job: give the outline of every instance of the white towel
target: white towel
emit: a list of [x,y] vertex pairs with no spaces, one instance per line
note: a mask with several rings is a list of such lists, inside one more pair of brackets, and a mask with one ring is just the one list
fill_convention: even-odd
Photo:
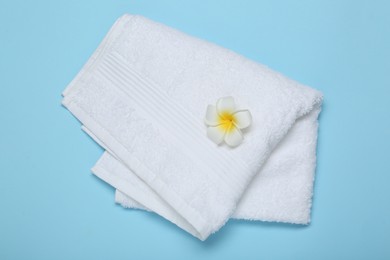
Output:
[[[96,174],[149,209],[155,211],[202,240],[220,228],[233,214],[244,193],[234,217],[308,223],[313,175],[315,164],[316,122],[322,98],[321,93],[289,79],[263,66],[225,49],[187,35],[139,16],[123,15],[114,25],[102,43],[76,77],[65,90],[63,103],[110,153],[105,153],[94,168]],[[252,115],[252,125],[245,132],[245,141],[236,148],[215,144],[207,138],[203,120],[207,106],[226,96],[233,96],[240,107],[249,109]],[[265,194],[268,189],[275,197]],[[138,188],[136,192],[129,191],[132,187]],[[306,192],[293,192],[302,189]],[[281,146],[275,148],[283,140]]]
[[[274,150],[245,192],[237,208],[232,217],[240,219],[282,222],[298,224],[308,224],[310,220],[310,213],[316,157],[317,120],[319,108],[297,120],[284,139]],[[151,210],[149,206],[150,200],[159,200],[158,196],[128,168],[116,159],[109,152],[105,152],[101,158],[92,169],[93,173],[97,176],[118,189],[115,194],[115,201],[124,207],[155,211],[157,213],[162,212],[161,208]],[[109,150],[87,129],[83,127],[86,132],[105,149]],[[123,188],[118,188],[117,182],[126,183]],[[159,205],[163,208],[167,205]]]

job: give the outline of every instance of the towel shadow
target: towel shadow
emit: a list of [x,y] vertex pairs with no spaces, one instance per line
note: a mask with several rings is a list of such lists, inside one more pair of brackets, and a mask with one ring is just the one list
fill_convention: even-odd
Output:
[[124,208],[120,205],[116,205],[124,211],[139,214],[143,214],[144,217],[152,222],[156,223],[169,232],[173,232],[174,234],[178,236],[182,239],[191,240],[201,248],[206,249],[217,248],[225,245],[224,241],[236,237],[234,233],[244,226],[249,226],[254,228],[258,228],[259,232],[262,229],[269,229],[284,230],[288,229],[293,230],[300,230],[305,229],[309,227],[308,225],[302,225],[283,223],[269,222],[238,220],[233,219],[228,221],[223,228],[222,228],[217,232],[211,235],[206,241],[202,241],[183,230],[179,228],[174,224],[155,213],[142,210],[134,209],[128,209]]
[[[202,248],[206,249],[209,248],[214,248],[224,245],[223,242],[231,238],[236,237],[235,234],[241,227],[249,227],[260,230],[264,229],[285,230],[300,230],[308,228],[311,225],[305,225],[293,224],[278,222],[251,221],[245,220],[230,219],[219,231],[211,235],[206,241],[202,241],[176,226],[176,225],[155,213],[137,209],[127,209],[118,204],[116,206],[128,214],[143,214],[143,217],[152,222],[156,223],[169,232],[177,234],[181,239],[192,240]],[[115,190],[112,186],[92,174],[91,175],[98,184],[101,187],[111,194]]]
[[230,237],[235,237],[234,233],[239,229],[243,227],[250,227],[254,229],[258,229],[259,231],[263,229],[286,230],[286,229],[293,230],[300,230],[305,229],[309,227],[309,225],[292,224],[288,223],[276,222],[252,221],[233,219],[230,219],[225,225],[224,227],[220,229],[217,233],[211,235],[206,241],[202,242],[202,247],[208,248],[209,247],[214,247],[221,243]]
[[115,188],[111,186],[111,185],[106,182],[102,180],[91,172],[90,177],[96,181],[96,183],[106,191],[113,195],[115,191]]

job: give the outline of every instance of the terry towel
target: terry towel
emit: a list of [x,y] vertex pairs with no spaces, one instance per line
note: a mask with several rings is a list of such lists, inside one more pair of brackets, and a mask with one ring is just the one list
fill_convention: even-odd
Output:
[[[315,159],[315,148],[317,132],[317,119],[322,99],[321,93],[287,78],[280,74],[224,48],[195,38],[140,16],[123,15],[113,26],[101,44],[76,77],[63,92],[63,104],[84,125],[86,130],[107,150],[93,169],[94,173],[121,191],[115,198],[124,205],[142,207],[156,212],[202,240],[218,230],[232,216],[240,218],[305,223],[309,221]],[[249,129],[245,129],[245,138],[242,144],[233,148],[223,144],[217,145],[207,138],[204,120],[207,106],[216,102],[219,98],[233,96],[238,107],[251,110],[252,123]]]

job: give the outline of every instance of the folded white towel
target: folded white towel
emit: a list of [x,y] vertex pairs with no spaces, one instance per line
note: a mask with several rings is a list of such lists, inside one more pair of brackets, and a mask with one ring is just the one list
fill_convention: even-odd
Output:
[[[308,224],[310,220],[310,213],[316,157],[317,120],[319,107],[307,115],[297,120],[284,139],[274,150],[245,192],[237,208],[232,217],[239,219],[285,222],[299,224]],[[149,207],[150,200],[160,200],[159,196],[129,169],[108,152],[105,152],[101,158],[92,169],[93,173],[114,187],[118,189],[115,194],[115,201],[126,208],[134,208],[154,211],[160,214],[164,212],[165,202],[161,202],[157,209],[152,210],[153,205]],[[87,129],[83,127],[86,132],[105,149],[109,150]],[[117,182],[126,183],[119,188]]]
[[[63,103],[109,151],[99,161],[94,170],[98,176],[108,175],[111,184],[149,209],[155,211],[202,240],[220,228],[234,212],[239,201],[246,190],[246,194],[242,199],[235,217],[307,223],[309,216],[313,174],[315,165],[316,121],[322,98],[321,93],[289,79],[265,67],[223,48],[186,35],[177,31],[139,16],[124,15],[115,24],[94,54],[64,92]],[[249,108],[252,115],[252,125],[245,132],[245,140],[240,146],[233,148],[223,145],[218,146],[207,138],[203,120],[207,106],[226,96],[233,96],[240,107]],[[267,196],[261,188],[271,191],[278,190],[284,194],[275,197]],[[288,137],[284,139],[280,148],[274,149],[290,130]],[[130,187],[137,187],[138,192],[129,192]],[[261,173],[251,185],[252,180],[262,168]],[[295,206],[301,208],[291,216]],[[306,189],[303,193],[294,193],[300,189]],[[291,166],[291,170],[277,169]],[[274,150],[267,164],[264,163]],[[266,206],[258,208],[264,202]],[[280,175],[289,176],[283,179]],[[279,201],[285,199],[286,204]]]

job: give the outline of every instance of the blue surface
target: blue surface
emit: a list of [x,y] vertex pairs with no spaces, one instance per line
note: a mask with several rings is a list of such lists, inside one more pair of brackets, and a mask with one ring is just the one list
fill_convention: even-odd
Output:
[[[390,1],[321,0],[277,1],[178,1],[14,1],[0,1],[0,259],[139,259],[148,258],[177,259],[236,259],[244,255],[248,259],[390,259],[390,152]],[[152,213],[124,210],[113,202],[114,190],[90,174],[90,169],[103,151],[80,130],[80,124],[60,104],[61,92],[78,71],[96,47],[116,18],[126,12],[140,14],[234,50],[250,58],[261,62],[301,82],[319,89],[325,93],[324,109],[321,115],[317,173],[312,224],[306,227],[281,224],[232,221],[203,244]]]

